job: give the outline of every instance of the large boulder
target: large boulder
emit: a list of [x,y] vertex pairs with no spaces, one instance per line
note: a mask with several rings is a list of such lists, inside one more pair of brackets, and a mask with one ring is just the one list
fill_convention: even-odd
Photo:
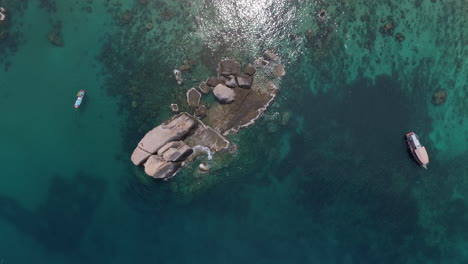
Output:
[[199,89],[199,90],[205,94],[209,93],[211,89],[206,82],[202,82],[201,84],[200,82]]
[[195,108],[199,107],[200,104],[201,94],[196,88],[193,88],[189,89],[186,95],[187,97],[187,101],[189,105],[191,108]]
[[140,165],[152,155],[152,153],[149,153],[144,150],[137,147],[134,151],[131,157],[132,162],[136,165]]
[[172,177],[177,170],[181,167],[181,163],[179,162],[171,162],[165,161],[162,157],[155,155],[151,155],[148,159],[144,165],[145,169],[145,173],[152,177],[159,179],[164,179]]
[[138,148],[152,154],[157,152],[160,148],[166,144],[167,142],[180,140],[188,134],[197,124],[194,119],[186,114],[182,114],[177,116],[171,121],[167,124],[163,124],[159,126],[148,132],[138,144],[137,148],[134,151],[131,158],[132,162],[136,165],[140,165],[144,160],[141,160],[141,153]]
[[164,152],[162,156],[164,160],[172,162],[177,162],[185,160],[187,157],[193,153],[193,149],[184,143],[179,146],[174,148],[170,148]]
[[253,77],[249,75],[245,74],[241,74],[236,77],[238,86],[242,88],[249,89],[250,89],[253,81]]
[[229,76],[225,82],[225,85],[231,88],[233,88],[237,87],[237,84],[235,76],[231,75],[232,76]]
[[255,74],[256,72],[256,68],[250,64],[248,64],[245,66],[244,73],[249,75],[251,76]]
[[218,66],[218,74],[223,76],[236,75],[241,73],[241,65],[237,62],[233,60],[223,60],[225,61],[221,61]]
[[181,145],[185,143],[182,141],[172,141],[167,143],[157,151],[157,155],[162,156],[164,152],[171,148],[177,148],[181,146]]
[[222,84],[218,84],[214,89],[213,92],[218,101],[225,104],[229,104],[235,101],[235,92],[230,88]]
[[207,85],[212,87],[216,87],[219,84],[224,84],[224,81],[219,79],[215,77],[209,77],[206,82]]

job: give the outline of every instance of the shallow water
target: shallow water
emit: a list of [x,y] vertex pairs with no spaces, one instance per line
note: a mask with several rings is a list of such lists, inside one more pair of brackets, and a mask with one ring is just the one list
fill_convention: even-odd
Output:
[[[95,1],[91,2],[15,1],[0,0],[0,5],[9,8],[9,24],[0,27],[10,33],[6,40],[0,40],[2,70],[0,74],[0,156],[2,172],[0,180],[0,263],[240,263],[468,263],[468,180],[466,92],[468,13],[466,2],[419,0],[402,4],[396,1],[214,1]],[[146,178],[129,160],[130,153],[145,132],[171,116],[169,105],[174,102],[185,108],[185,91],[215,74],[216,64],[225,57],[247,63],[262,55],[265,49],[276,50],[285,64],[287,75],[279,82],[280,92],[274,102],[254,126],[242,130],[230,138],[237,147],[236,153],[216,153],[211,160],[201,157],[213,167],[209,175],[200,174],[195,163],[186,167],[167,183]],[[431,160],[427,171],[415,163],[407,149],[403,134],[414,130],[428,150]],[[195,61],[190,72],[184,72],[185,84],[178,87],[171,72],[185,60]],[[48,42],[47,35],[60,20],[64,46],[58,47]],[[444,88],[449,96],[444,104],[436,106],[431,103],[433,92]],[[88,92],[81,108],[75,111],[72,105],[79,88]],[[382,27],[392,21],[395,29],[391,34],[382,34]],[[401,31],[406,39],[400,42],[393,37]],[[318,16],[321,10],[327,10],[323,21]],[[204,96],[205,103],[210,104],[214,99]]]

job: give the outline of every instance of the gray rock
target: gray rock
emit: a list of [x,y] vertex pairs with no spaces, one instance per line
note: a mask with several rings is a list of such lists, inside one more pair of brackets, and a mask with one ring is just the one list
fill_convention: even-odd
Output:
[[172,162],[177,162],[185,160],[187,157],[193,153],[193,149],[184,143],[179,146],[180,147],[174,148],[170,148],[166,151],[164,152],[162,156],[164,160]]
[[132,162],[136,165],[140,165],[142,161],[141,160],[141,153],[138,148],[152,154],[156,153],[159,149],[167,143],[167,142],[180,140],[188,134],[197,124],[193,118],[184,113],[177,116],[173,119],[167,124],[163,124],[155,128],[147,133],[139,143],[137,147],[133,153],[131,158]]
[[187,101],[189,105],[191,108],[195,108],[199,107],[199,105],[201,97],[201,93],[195,88],[190,88],[192,89],[189,89],[186,95],[187,97]]
[[235,101],[235,92],[230,88],[222,84],[218,84],[214,89],[213,92],[218,101],[225,104],[229,104]]
[[153,155],[148,158],[148,159],[144,165],[145,169],[145,173],[152,177],[159,179],[166,179],[172,177],[177,170],[181,167],[181,163],[179,162],[169,162],[165,161],[162,157],[154,155]]
[[182,141],[172,141],[167,143],[157,151],[157,155],[162,156],[164,152],[168,150],[170,148],[177,148],[184,144]]
[[204,119],[202,118],[206,117],[208,109],[207,111],[207,108],[203,105],[199,106],[201,107],[196,108],[194,112],[194,116],[199,119]]
[[178,112],[179,110],[179,108],[177,104],[171,104],[171,106],[170,106],[172,111],[174,112]]
[[215,77],[209,77],[206,82],[207,85],[212,87],[216,87],[219,84],[224,84],[224,81],[221,80]]
[[250,64],[247,64],[244,70],[244,73],[249,75],[251,76],[255,74],[256,72],[256,68]]
[[253,77],[249,75],[245,74],[241,74],[236,77],[238,86],[242,88],[249,89],[250,89],[253,81]]
[[223,76],[236,75],[240,73],[241,71],[241,65],[237,62],[233,60],[223,60],[225,61],[221,61],[218,66],[218,74]]
[[140,165],[144,163],[152,154],[153,153],[149,153],[144,150],[137,147],[134,151],[131,157],[132,162],[136,165]]
[[230,78],[225,82],[225,85],[231,88],[233,88],[237,87],[237,84],[235,76],[232,75],[228,77]]
[[206,94],[210,92],[211,89],[206,82],[202,82],[201,84],[200,82],[199,89],[200,91]]

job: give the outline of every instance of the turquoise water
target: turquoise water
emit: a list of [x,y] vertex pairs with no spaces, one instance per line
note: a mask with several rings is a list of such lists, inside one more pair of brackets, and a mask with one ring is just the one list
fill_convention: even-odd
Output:
[[[281,1],[258,0],[164,1],[14,1],[0,0],[0,5],[9,9],[7,24],[0,25],[0,32],[9,32],[8,37],[0,40],[0,147],[0,263],[419,263],[468,263],[468,194],[467,55],[468,11],[466,1],[438,1],[420,0],[403,3],[388,1]],[[255,125],[229,137],[238,148],[235,153],[217,153],[211,163],[213,169],[209,175],[199,174],[195,164],[186,167],[167,183],[146,178],[129,160],[131,152],[145,132],[171,116],[169,105],[174,102],[186,110],[185,92],[215,73],[216,64],[222,59],[231,58],[247,63],[262,55],[265,49],[277,50],[288,73],[280,82],[280,91],[275,101]],[[431,160],[428,170],[421,169],[408,152],[403,134],[414,130],[428,150]],[[195,61],[191,71],[184,72],[185,84],[178,87],[171,72],[185,60]],[[47,37],[58,21],[61,26],[63,47],[51,45]],[[433,92],[444,88],[449,96],[444,104],[436,106],[431,103]],[[75,111],[72,105],[79,88],[88,92],[81,108]],[[393,22],[394,31],[390,37],[380,32],[387,22]],[[323,22],[317,17],[322,8],[327,11]],[[400,43],[394,36],[402,32],[406,39]]]

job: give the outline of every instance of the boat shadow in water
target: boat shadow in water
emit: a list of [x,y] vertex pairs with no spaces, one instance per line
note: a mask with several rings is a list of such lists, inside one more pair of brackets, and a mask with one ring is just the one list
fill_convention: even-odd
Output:
[[33,211],[25,208],[16,200],[10,197],[0,195],[0,217],[4,219],[21,231],[28,234],[41,243],[49,250],[53,251],[57,251],[69,254],[76,252],[85,233],[92,220],[95,210],[102,199],[106,186],[104,182],[83,172],[80,172],[70,179],[62,176],[56,176],[51,179],[48,195],[45,201]]

